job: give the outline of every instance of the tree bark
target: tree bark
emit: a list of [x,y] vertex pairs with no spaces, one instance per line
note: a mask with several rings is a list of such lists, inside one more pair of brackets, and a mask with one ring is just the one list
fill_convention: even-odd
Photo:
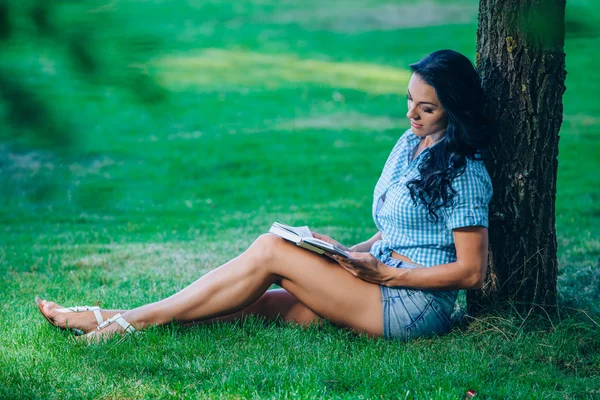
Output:
[[556,304],[557,248],[555,225],[555,207],[559,133],[563,114],[562,97],[565,90],[564,18],[565,12],[565,0],[480,0],[476,61],[487,101],[487,110],[493,135],[487,166],[493,181],[494,194],[490,207],[490,259],[486,281],[482,290],[468,292],[468,308],[470,313],[480,312],[482,308],[495,307],[508,301],[522,311],[548,309]]

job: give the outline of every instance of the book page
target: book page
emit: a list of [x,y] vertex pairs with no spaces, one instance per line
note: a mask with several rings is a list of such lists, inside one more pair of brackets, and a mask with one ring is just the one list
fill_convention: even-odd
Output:
[[301,236],[302,237],[313,237],[309,228],[307,227],[309,226],[303,226],[301,227],[294,227],[295,232]]
[[274,226],[294,232],[296,234],[301,237],[308,237],[312,238],[313,237],[308,226],[295,227],[284,224],[280,222],[276,221],[273,225]]
[[352,258],[348,253],[334,245],[319,239],[313,237],[308,226],[294,227],[275,221],[269,231],[287,240],[295,243],[299,246],[319,254],[323,254],[325,252],[329,252],[336,253],[348,258]]

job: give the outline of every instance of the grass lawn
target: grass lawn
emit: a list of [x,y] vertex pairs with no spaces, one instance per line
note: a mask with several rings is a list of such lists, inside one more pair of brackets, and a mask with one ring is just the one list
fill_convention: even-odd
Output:
[[[42,42],[20,43],[0,53],[0,68],[11,71],[51,103],[60,125],[70,127],[70,147],[59,147],[31,135],[0,137],[0,398],[348,398],[457,399],[471,388],[488,399],[600,398],[600,102],[600,80],[597,76],[600,7],[591,0],[568,1],[567,88],[560,145],[557,214],[560,265],[559,286],[562,312],[550,319],[506,311],[459,326],[446,336],[403,343],[369,339],[327,326],[304,329],[252,320],[242,325],[219,325],[189,328],[170,326],[150,329],[136,339],[89,346],[73,343],[66,334],[50,327],[38,314],[33,301],[36,294],[67,306],[101,303],[106,308],[133,307],[166,297],[242,251],[276,219],[292,224],[306,224],[349,245],[370,238],[376,231],[370,215],[372,190],[391,148],[407,127],[405,95],[410,63],[437,49],[452,48],[474,58],[477,6],[474,1],[387,2],[374,0],[281,2],[276,0],[156,2],[118,0],[110,2],[64,2],[57,15],[73,29],[90,26],[89,46],[96,46],[105,60],[97,74],[110,77],[110,86],[79,79],[59,46]],[[161,101],[139,101],[154,85],[141,83],[138,93],[122,88],[120,70],[109,61],[117,52],[114,42],[126,47],[122,60],[156,84]],[[8,132],[8,123],[0,117],[0,132]]]

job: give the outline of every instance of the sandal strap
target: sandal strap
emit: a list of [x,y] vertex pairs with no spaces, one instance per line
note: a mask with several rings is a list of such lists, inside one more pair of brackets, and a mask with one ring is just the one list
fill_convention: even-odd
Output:
[[76,306],[74,307],[73,307],[57,309],[54,311],[66,313],[77,312],[82,312],[93,311],[93,312],[98,324],[100,324],[104,322],[104,320],[99,306]]
[[96,329],[96,331],[99,331],[114,322],[118,323],[127,333],[133,333],[137,331],[129,322],[124,319],[120,313],[119,313],[108,319],[99,325]]
[[131,333],[136,332],[136,330],[133,326],[132,324],[131,324],[122,317],[121,314],[117,314],[112,318],[115,318],[115,322],[117,322],[127,333]]
[[104,320],[102,316],[102,314],[99,308],[96,310],[92,310],[96,319],[98,324],[100,324],[105,321]]

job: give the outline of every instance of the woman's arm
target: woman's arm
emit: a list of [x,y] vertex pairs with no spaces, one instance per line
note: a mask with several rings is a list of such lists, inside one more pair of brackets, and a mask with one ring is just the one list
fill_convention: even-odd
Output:
[[373,237],[366,241],[355,245],[350,248],[349,250],[355,252],[369,252],[371,248],[374,243],[381,239],[382,235],[381,231],[378,231]]
[[465,227],[452,230],[457,254],[456,262],[425,268],[400,268],[390,269],[391,276],[384,284],[388,286],[399,286],[420,289],[443,289],[447,290],[466,289],[476,289],[481,288],[485,277],[488,259],[488,229],[483,227]]
[[369,253],[359,252],[351,252],[352,260],[336,255],[331,256],[344,268],[357,277],[369,282],[387,286],[397,286],[418,289],[426,289],[451,290],[480,288],[486,273],[488,254],[488,230],[484,227],[466,227],[454,229],[453,233],[457,255],[456,262],[429,267],[415,268],[394,268],[385,264]]

